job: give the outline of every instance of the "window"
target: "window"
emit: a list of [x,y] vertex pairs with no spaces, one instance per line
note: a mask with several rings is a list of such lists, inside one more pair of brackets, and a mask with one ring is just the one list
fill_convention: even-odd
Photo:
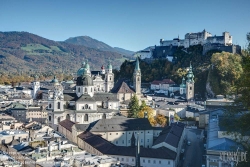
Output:
[[190,87],[190,90],[192,90],[192,87]]
[[109,134],[112,135],[112,133]]
[[57,108],[60,109],[60,102],[58,102],[58,103],[57,106],[58,104]]
[[84,121],[88,121],[88,114],[85,114],[84,117]]
[[111,82],[111,78],[110,76],[110,80]]
[[143,163],[145,163],[145,159],[143,159]]
[[85,109],[88,109],[89,108],[88,104],[85,104]]
[[147,139],[147,142],[149,142],[149,139]]
[[128,143],[130,143],[130,140],[128,140]]
[[153,163],[155,164],[156,162],[154,159]]
[[116,144],[118,144],[118,141],[116,141]]
[[120,159],[123,161],[124,161],[124,158]]
[[51,106],[53,105],[49,104],[49,108],[53,107]]
[[143,143],[143,139],[141,139],[141,143]]
[[124,144],[124,140],[123,139],[122,144]]
[[148,160],[148,163],[150,163],[150,160]]
[[85,88],[85,93],[87,93],[87,88]]
[[161,161],[159,161],[159,164],[161,164]]
[[132,158],[132,162],[134,162],[134,158]]
[[140,78],[138,76],[137,81],[140,81]]
[[80,92],[80,86],[78,89],[78,92]]
[[170,163],[170,161],[168,161],[168,166]]
[[118,162],[119,161],[119,157],[117,157]]
[[91,93],[93,91],[91,87]]
[[115,134],[118,135],[118,133]]
[[51,116],[49,116],[49,121],[51,121]]

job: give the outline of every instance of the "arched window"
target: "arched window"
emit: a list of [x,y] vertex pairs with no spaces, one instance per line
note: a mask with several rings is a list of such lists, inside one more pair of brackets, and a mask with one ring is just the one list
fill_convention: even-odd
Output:
[[84,121],[88,121],[88,114],[85,114],[84,117]]
[[68,120],[70,120],[70,115],[68,113],[66,116],[67,121]]
[[91,87],[91,93],[93,91]]
[[87,88],[85,88],[85,93],[87,93]]
[[140,78],[138,76],[137,81],[140,81]]
[[80,86],[78,89],[78,92],[80,92]]
[[104,113],[102,117],[102,119],[106,119],[106,114]]
[[51,106],[53,105],[49,104],[49,108],[53,107]]
[[88,104],[85,104],[85,109],[88,109],[89,108]]
[[110,82],[112,80],[110,76]]
[[49,116],[49,121],[51,121],[51,116]]
[[57,107],[59,110],[60,108],[60,102],[58,102]]

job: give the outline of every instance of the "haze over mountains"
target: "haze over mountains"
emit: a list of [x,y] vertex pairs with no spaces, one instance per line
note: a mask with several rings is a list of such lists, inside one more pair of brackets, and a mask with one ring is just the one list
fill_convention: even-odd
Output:
[[[125,52],[122,48],[119,52],[114,48],[104,43],[89,37],[80,38],[76,37],[74,38],[70,38],[64,42],[58,42],[41,37],[37,35],[26,32],[0,32],[0,66],[1,72],[8,72],[27,71],[31,72],[40,71],[47,71],[76,72],[76,70],[80,68],[82,60],[87,58],[90,64],[91,70],[99,70],[102,65],[107,66],[107,61],[109,57],[111,58],[113,67],[119,69],[122,62],[126,59],[132,58],[132,56],[120,53]],[[72,41],[76,41],[76,44],[72,44],[71,40]]]

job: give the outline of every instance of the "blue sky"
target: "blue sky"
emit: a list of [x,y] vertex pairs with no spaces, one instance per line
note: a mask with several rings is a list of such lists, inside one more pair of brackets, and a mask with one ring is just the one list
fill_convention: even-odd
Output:
[[0,31],[26,31],[56,41],[63,41],[70,37],[81,36],[86,35],[106,43],[113,47],[115,46],[134,51],[137,51],[153,45],[159,45],[160,38],[168,39],[172,39],[179,36],[184,39],[184,35],[189,32],[199,32],[205,29],[214,35],[221,35],[223,31],[228,31],[233,37],[233,43],[245,46],[246,42],[246,33],[250,31],[250,0],[182,0],[111,0],[34,0],[0,0]]

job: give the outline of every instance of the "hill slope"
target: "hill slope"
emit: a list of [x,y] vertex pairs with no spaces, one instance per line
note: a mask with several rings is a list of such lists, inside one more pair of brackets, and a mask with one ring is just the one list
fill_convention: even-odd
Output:
[[104,51],[107,51],[116,52],[120,54],[126,55],[127,56],[131,56],[134,52],[126,50],[121,48],[115,47],[114,48],[108,45],[103,42],[99,41],[88,36],[79,36],[77,37],[71,37],[68,39],[64,41],[64,42],[77,45],[80,45],[92,48],[97,49]]
[[76,70],[80,68],[83,59],[88,59],[92,70],[99,70],[102,65],[107,65],[107,60],[110,56],[113,61],[112,64],[114,68],[119,68],[121,63],[126,59],[122,55],[115,52],[108,51],[104,51],[80,45],[76,45],[63,42],[58,42],[41,37],[37,35],[26,32],[0,32],[0,68],[2,72],[16,72],[21,70],[25,72],[29,71],[51,71],[52,73],[55,71],[76,72]]

